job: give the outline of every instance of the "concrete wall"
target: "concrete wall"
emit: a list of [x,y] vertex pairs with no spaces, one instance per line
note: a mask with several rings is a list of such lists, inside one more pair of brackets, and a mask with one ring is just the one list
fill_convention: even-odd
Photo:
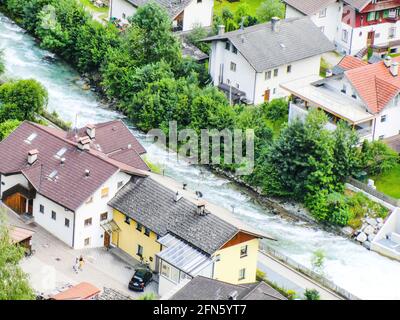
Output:
[[[76,227],[74,249],[80,249],[90,247],[100,247],[104,246],[104,230],[101,225],[100,217],[102,213],[108,212],[108,221],[113,218],[109,211],[109,207],[107,203],[111,200],[120,189],[117,188],[120,181],[124,185],[131,179],[130,175],[122,172],[117,172],[104,183],[93,195],[93,201],[89,203],[85,203],[76,210]],[[109,193],[107,197],[101,198],[101,190],[105,188],[109,188]],[[92,217],[92,226],[85,226],[84,221]],[[84,242],[86,238],[90,238],[90,245],[85,246]]]
[[[74,213],[72,211],[68,211],[63,207],[50,200],[39,194],[37,194],[34,200],[33,205],[33,215],[36,223],[41,226],[56,237],[64,242],[69,246],[72,247],[73,245]],[[44,213],[40,213],[40,205],[44,205]],[[54,221],[52,218],[52,211],[56,212],[56,218]],[[65,227],[65,219],[69,219],[69,227]]]
[[[246,283],[251,283],[256,281],[256,274],[258,255],[259,239],[254,239],[249,241],[217,251],[213,257],[214,259],[219,254],[220,260],[215,262],[214,269],[214,279],[215,279],[235,284]],[[241,258],[240,253],[241,247],[247,245],[248,247],[248,253],[246,257]],[[239,269],[246,268],[244,280],[239,280]]]
[[[375,139],[377,140],[382,136],[385,138],[400,134],[400,98],[396,99],[393,99],[386,108],[382,110],[376,120]],[[386,121],[382,123],[382,116],[386,116]]]
[[1,175],[1,184],[0,189],[1,193],[0,194],[0,198],[2,198],[2,196],[3,192],[15,186],[16,185],[20,184],[26,188],[28,188],[28,181],[23,174],[13,174],[15,175],[11,175],[5,176],[6,175]]
[[214,0],[202,0],[199,3],[198,0],[194,0],[184,9],[183,27],[183,31],[187,31],[193,29],[197,25],[205,27],[211,26],[212,24]]
[[[128,1],[124,0],[109,0],[111,1],[110,5],[109,14],[109,18],[115,18],[120,19],[123,23],[127,24],[128,22],[128,18],[132,16],[133,16],[137,9],[131,4]],[[125,15],[125,18],[122,17]]]
[[[125,215],[117,210],[113,210],[114,220],[117,224],[121,230],[119,233],[113,233],[113,244],[114,244],[137,260],[140,260],[140,256],[137,255],[137,249],[140,244],[143,248],[143,256],[144,260],[148,261],[152,270],[156,271],[156,265],[155,263],[156,259],[155,255],[161,251],[161,245],[157,242],[157,235],[152,230],[149,236],[144,235],[144,226],[142,227],[142,231],[137,231],[137,222],[132,219],[129,225],[125,222]],[[149,261],[151,257],[153,261]]]

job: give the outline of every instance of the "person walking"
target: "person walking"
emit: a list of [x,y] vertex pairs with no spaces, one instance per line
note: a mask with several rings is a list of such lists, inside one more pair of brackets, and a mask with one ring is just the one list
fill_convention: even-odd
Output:
[[79,260],[78,256],[75,260],[75,265],[74,263],[73,270],[74,270],[77,275],[79,270],[80,264],[79,265]]
[[82,271],[83,271],[83,267],[85,262],[84,261],[82,254],[79,259],[79,270]]

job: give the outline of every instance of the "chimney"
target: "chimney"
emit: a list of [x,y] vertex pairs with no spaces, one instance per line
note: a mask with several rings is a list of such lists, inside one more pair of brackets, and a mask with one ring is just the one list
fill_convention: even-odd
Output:
[[271,20],[271,27],[273,32],[279,32],[280,20],[280,18],[278,17],[273,17]]
[[85,171],[85,176],[88,177],[90,176],[90,171],[91,170],[87,169]]
[[86,127],[86,131],[87,135],[91,138],[89,139],[94,139],[95,137],[95,126],[91,124],[88,124]]
[[384,63],[387,68],[391,67],[392,62],[392,58],[389,56],[385,56],[384,61]]
[[38,155],[39,151],[37,149],[33,149],[28,152],[28,164],[31,165],[37,160]]
[[197,200],[197,214],[201,216],[204,216],[206,214],[205,207],[205,202],[203,200],[199,200],[198,202]]
[[238,296],[238,292],[236,290],[232,292],[228,295],[228,300],[237,300]]
[[89,150],[90,148],[90,143],[91,141],[89,137],[81,137],[80,139],[79,137],[78,144],[78,148],[81,150]]
[[218,25],[218,35],[223,35],[225,32],[225,25]]
[[390,73],[391,73],[393,77],[397,77],[398,76],[399,64],[399,63],[395,61],[393,62],[392,63],[390,67]]
[[66,159],[64,157],[60,159],[61,161],[62,166],[64,164],[65,164]]

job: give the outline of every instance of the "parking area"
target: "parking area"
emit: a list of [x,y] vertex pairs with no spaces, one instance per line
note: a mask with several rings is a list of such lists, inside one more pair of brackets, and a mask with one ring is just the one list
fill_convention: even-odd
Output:
[[[136,263],[134,259],[127,260],[117,256],[104,248],[100,248],[80,250],[73,250],[61,241],[39,226],[34,224],[25,225],[14,213],[8,212],[7,216],[10,224],[20,226],[36,231],[32,238],[32,248],[36,251],[32,256],[24,259],[21,263],[23,270],[29,274],[32,287],[39,293],[43,295],[58,293],[68,286],[77,284],[83,281],[91,283],[100,289],[109,288],[116,290],[131,298],[136,299],[144,294],[130,291],[128,288],[128,284],[134,272],[135,267],[139,266],[139,262]],[[73,268],[76,258],[82,255],[85,261],[82,271],[76,273]],[[153,293],[157,294],[158,282],[152,281],[145,289],[145,293]]]

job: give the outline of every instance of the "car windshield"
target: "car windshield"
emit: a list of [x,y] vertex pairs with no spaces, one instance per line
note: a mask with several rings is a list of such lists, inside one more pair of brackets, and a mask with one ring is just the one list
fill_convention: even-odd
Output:
[[146,270],[137,270],[134,275],[134,278],[142,280],[145,276],[146,274]]

